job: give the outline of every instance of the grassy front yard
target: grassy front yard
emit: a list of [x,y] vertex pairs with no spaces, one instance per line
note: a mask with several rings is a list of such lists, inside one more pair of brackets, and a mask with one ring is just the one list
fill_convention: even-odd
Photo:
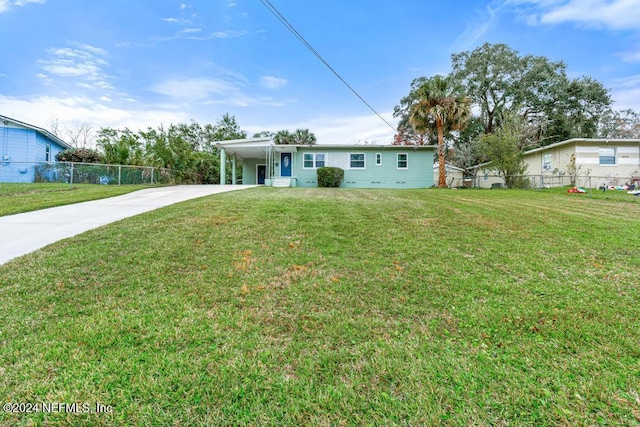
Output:
[[6,402],[51,402],[111,405],[111,413],[0,413],[0,425],[139,425],[637,425],[640,421],[640,204],[547,192],[494,191],[278,189],[257,188],[190,201],[135,217],[64,241],[0,267],[0,394]]
[[0,216],[8,215],[86,201],[116,196],[148,187],[143,185],[124,185],[120,186],[110,185],[76,184],[72,186],[67,184],[53,183],[19,184],[11,183],[0,183]]

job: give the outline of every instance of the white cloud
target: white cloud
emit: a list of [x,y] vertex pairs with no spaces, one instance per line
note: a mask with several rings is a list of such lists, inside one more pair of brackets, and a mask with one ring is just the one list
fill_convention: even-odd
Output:
[[47,129],[53,115],[62,123],[71,123],[78,122],[87,123],[95,129],[102,127],[141,129],[149,127],[156,127],[162,124],[187,122],[192,118],[183,112],[169,111],[154,107],[148,108],[127,109],[104,104],[109,100],[98,101],[84,97],[77,97],[61,98],[46,96],[40,96],[26,99],[0,96],[0,111],[4,111],[10,117]]
[[633,51],[622,52],[619,56],[621,57],[622,61],[629,63],[640,63],[640,49]]
[[46,3],[46,0],[16,0],[15,3],[16,6],[20,6],[21,7],[26,5],[30,3],[42,4]]
[[274,90],[280,89],[288,84],[288,82],[286,79],[273,76],[267,76],[269,75],[260,77],[260,86],[261,86],[267,89]]
[[640,20],[638,16],[640,8],[640,0],[515,0],[508,0],[503,3],[507,6],[525,7],[519,11],[528,24],[558,24],[570,22],[594,28],[603,28],[615,30],[640,30]]
[[98,86],[106,88],[111,86],[104,81],[106,78],[103,68],[109,65],[101,56],[105,56],[107,52],[99,48],[84,44],[85,45],[78,44],[76,48],[52,48],[48,50],[49,58],[38,61],[41,67],[51,75],[69,78],[83,78],[89,81],[96,82],[100,82]]
[[497,20],[497,15],[495,10],[488,6],[486,8],[486,12],[476,12],[477,17],[474,21],[468,22],[465,31],[457,37],[453,47],[451,50],[454,51],[465,50],[476,44],[476,41],[482,38],[495,24]]
[[636,111],[640,111],[640,74],[636,74],[628,77],[616,79],[609,82],[611,86],[611,94],[615,102],[613,106],[616,109],[625,109],[630,108]]
[[153,85],[150,89],[154,92],[174,99],[190,101],[203,101],[215,95],[224,95],[238,90],[237,86],[227,80],[215,78],[172,78]]
[[[377,116],[373,114],[364,114],[353,116],[322,116],[305,121],[273,123],[247,127],[249,134],[266,130],[276,131],[283,129],[293,130],[299,128],[308,129],[316,135],[318,144],[357,144],[366,142],[373,142],[378,145],[387,145],[393,142],[395,132]],[[392,116],[392,112],[386,112],[381,114],[388,122],[394,124],[395,120]]]
[[175,18],[172,17],[168,18],[162,18],[161,20],[170,24],[174,24],[178,23],[183,24],[188,24],[189,22],[188,20],[181,18]]
[[9,0],[0,0],[0,14],[9,10],[11,6],[15,5],[16,6],[21,7],[25,6],[30,3],[43,4],[47,1],[45,0],[17,0],[13,1]]
[[181,3],[179,8],[182,10],[186,9],[190,7],[191,6],[184,3]]
[[176,77],[169,78],[151,86],[150,90],[168,98],[172,104],[178,106],[182,105],[187,106],[196,103],[203,105],[220,105],[240,107],[263,106],[283,106],[288,101],[277,101],[272,98],[247,94],[243,91],[244,79],[235,79],[230,73],[225,77],[214,77],[198,78]]

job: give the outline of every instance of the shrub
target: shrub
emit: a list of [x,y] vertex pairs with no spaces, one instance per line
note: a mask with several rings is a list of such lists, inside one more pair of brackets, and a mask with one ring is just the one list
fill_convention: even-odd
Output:
[[102,163],[103,158],[102,154],[94,150],[82,148],[67,149],[56,154],[56,160],[62,162],[92,163]]
[[317,169],[318,187],[339,187],[343,180],[344,176],[344,170],[340,168],[334,167],[322,167]]

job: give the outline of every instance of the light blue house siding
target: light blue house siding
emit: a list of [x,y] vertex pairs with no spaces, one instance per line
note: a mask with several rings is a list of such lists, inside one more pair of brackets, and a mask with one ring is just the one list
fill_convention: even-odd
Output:
[[342,149],[334,147],[326,148],[319,145],[312,147],[299,147],[294,156],[293,169],[292,174],[295,179],[295,185],[302,187],[317,187],[317,166],[329,166],[338,167],[344,170],[344,180],[340,187],[349,188],[424,188],[433,186],[433,149],[414,149],[414,147],[350,147]]
[[325,166],[339,167],[344,170],[344,179],[340,187],[351,188],[425,188],[433,186],[433,172],[434,146],[358,145],[276,145],[271,138],[255,138],[219,142],[217,146],[221,154],[221,174],[229,160],[233,163],[240,160],[243,170],[242,183],[251,185],[260,184],[282,187],[296,186],[301,187],[317,187],[317,168]]
[[56,154],[70,146],[44,130],[0,115],[0,182],[34,182],[37,163],[54,162]]

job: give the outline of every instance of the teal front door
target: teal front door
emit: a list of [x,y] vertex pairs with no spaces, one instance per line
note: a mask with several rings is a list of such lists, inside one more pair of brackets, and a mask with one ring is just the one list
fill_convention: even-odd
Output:
[[284,177],[291,177],[292,175],[292,154],[290,153],[281,153],[281,176]]

